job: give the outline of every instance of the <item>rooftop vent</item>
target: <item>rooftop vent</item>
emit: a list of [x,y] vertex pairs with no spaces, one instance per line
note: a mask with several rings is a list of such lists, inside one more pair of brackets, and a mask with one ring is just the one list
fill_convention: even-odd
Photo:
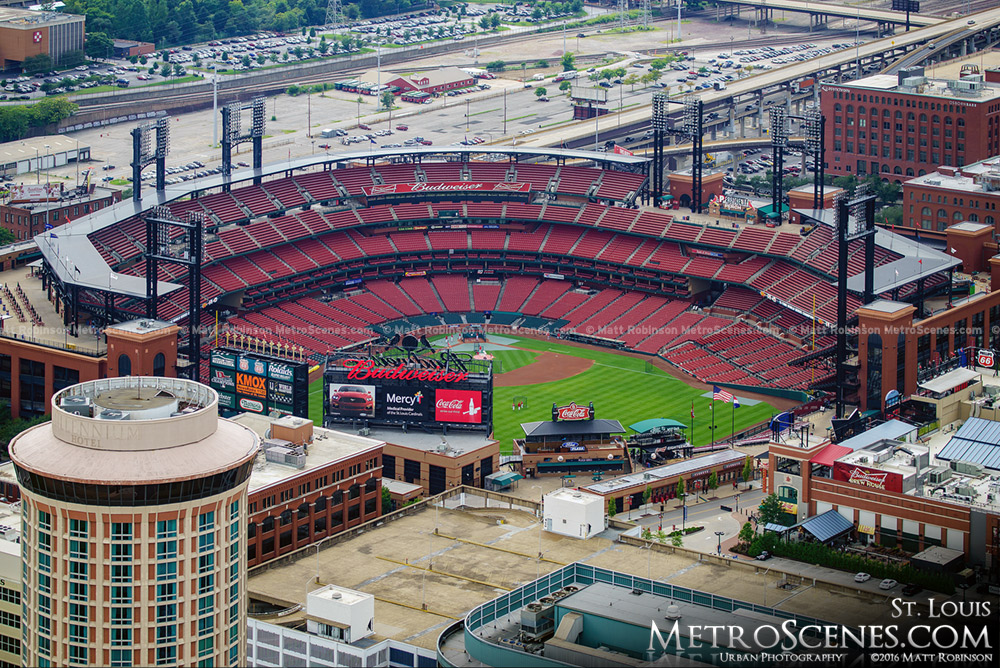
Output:
[[665,618],[669,620],[677,620],[681,618],[680,608],[675,604],[671,603],[667,608]]

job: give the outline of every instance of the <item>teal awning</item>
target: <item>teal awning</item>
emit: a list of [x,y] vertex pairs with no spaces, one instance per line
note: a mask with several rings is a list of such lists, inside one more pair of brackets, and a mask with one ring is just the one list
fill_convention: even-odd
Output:
[[493,474],[487,477],[488,480],[495,485],[508,485],[524,478],[521,474],[514,472],[503,472],[501,473]]
[[672,419],[667,419],[658,418],[642,420],[628,427],[638,433],[643,433],[659,429],[673,428],[686,429],[687,425]]

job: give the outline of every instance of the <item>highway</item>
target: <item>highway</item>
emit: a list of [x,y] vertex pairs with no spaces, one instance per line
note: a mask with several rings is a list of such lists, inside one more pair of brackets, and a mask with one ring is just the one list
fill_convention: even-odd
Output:
[[[844,50],[757,74],[728,84],[726,91],[710,90],[698,94],[707,109],[714,105],[726,104],[743,95],[754,94],[772,87],[815,76],[854,62],[884,56],[892,57],[894,51],[946,37],[952,43],[971,36],[978,32],[1000,26],[1000,7],[970,15],[976,25],[967,25],[968,17],[963,17],[908,32],[872,41],[855,48]],[[593,136],[594,121],[583,120],[551,129],[539,131],[529,137],[517,141],[520,146],[543,147]],[[651,113],[651,102],[621,113],[620,124],[623,128],[639,128],[648,124]],[[609,123],[618,116],[604,117]]]
[[[906,21],[906,12],[866,8],[822,2],[810,2],[802,0],[717,0],[719,5],[747,6],[752,8],[803,13],[841,18],[858,19],[869,21],[903,25]],[[936,25],[946,19],[910,13],[910,26],[922,27]]]

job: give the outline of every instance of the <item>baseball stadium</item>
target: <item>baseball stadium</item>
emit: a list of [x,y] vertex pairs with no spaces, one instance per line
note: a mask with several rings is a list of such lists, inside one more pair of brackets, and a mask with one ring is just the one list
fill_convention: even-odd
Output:
[[[599,415],[629,423],[647,418],[671,419],[691,427],[687,437],[695,446],[753,435],[750,428],[833,387],[839,251],[833,225],[819,217],[790,231],[766,226],[679,216],[651,205],[650,162],[644,157],[576,150],[462,146],[372,150],[294,159],[164,187],[36,237],[43,258],[35,272],[72,331],[149,316],[179,324],[190,373],[207,382],[209,350],[231,342],[288,352],[321,366],[329,352],[381,349],[410,334],[428,337],[435,347],[486,353],[494,359],[496,437],[506,449],[523,421],[546,418],[552,403],[593,402]],[[948,264],[927,255],[919,270],[876,286],[876,293],[899,300],[946,286]],[[913,244],[881,228],[875,236],[875,266],[892,266],[915,252]],[[848,328],[863,289],[864,239],[848,245]],[[739,407],[725,405],[713,416],[713,386],[739,395]],[[313,380],[310,415],[320,420],[320,381]],[[856,371],[847,391],[858,393]]]

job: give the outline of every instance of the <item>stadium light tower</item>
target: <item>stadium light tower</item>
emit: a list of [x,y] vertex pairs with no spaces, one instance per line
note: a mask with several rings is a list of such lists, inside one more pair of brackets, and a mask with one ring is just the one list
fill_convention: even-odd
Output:
[[682,139],[690,139],[692,143],[692,180],[691,207],[693,212],[700,213],[702,209],[703,139],[703,101],[693,96],[687,96],[684,101],[681,122],[670,128],[666,110],[668,104],[678,104],[661,91],[653,95],[653,114],[651,120],[654,132],[654,174],[653,187],[654,205],[658,206],[663,194],[663,179],[664,163],[663,146],[664,134],[672,134]]
[[[152,123],[145,123],[134,128],[130,133],[133,140],[133,146],[131,166],[132,167],[133,201],[137,202],[141,201],[141,171],[147,166],[155,162],[156,166],[156,191],[161,191],[165,188],[166,170],[165,162],[170,146],[169,118],[164,118]],[[155,148],[153,142],[155,132]]]
[[780,224],[782,213],[782,184],[784,151],[787,147],[788,139],[788,117],[784,106],[775,105],[770,108],[770,133],[772,148],[772,207],[771,218]]

